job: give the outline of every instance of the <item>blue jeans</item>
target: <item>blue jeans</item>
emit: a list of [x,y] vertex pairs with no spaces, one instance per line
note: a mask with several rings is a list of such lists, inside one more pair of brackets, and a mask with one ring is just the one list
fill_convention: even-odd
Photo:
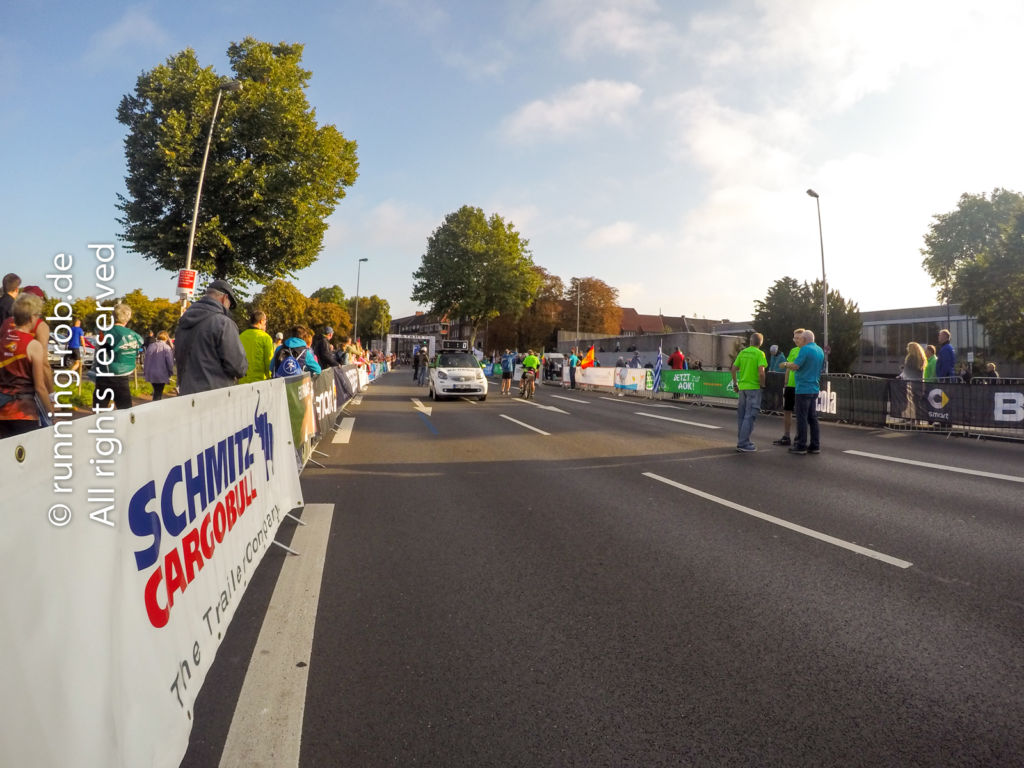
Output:
[[755,420],[760,410],[762,399],[762,389],[754,389],[750,390],[738,390],[739,397],[737,410],[738,430],[737,447],[749,447],[754,446],[750,439],[753,431]]
[[[820,439],[819,422],[816,410],[818,394],[796,394],[794,409],[797,421],[797,435],[794,447],[801,450],[807,449],[816,450],[820,449]],[[808,426],[810,430],[810,441],[808,444]]]

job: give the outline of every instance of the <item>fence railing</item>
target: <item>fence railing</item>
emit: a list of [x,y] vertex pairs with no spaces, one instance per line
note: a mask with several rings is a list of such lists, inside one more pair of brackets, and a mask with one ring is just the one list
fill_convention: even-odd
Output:
[[[856,374],[830,374],[822,377],[818,406],[819,418],[867,426],[904,430],[934,431],[967,435],[1024,439],[1024,379],[973,378],[969,383],[957,378],[928,381],[909,381]],[[662,370],[656,389],[653,369],[577,369],[577,387],[613,392],[625,396],[680,400],[697,404],[735,406],[737,399],[728,371]],[[770,371],[766,376],[762,411],[782,412],[786,374]],[[564,369],[561,382],[544,381],[568,385],[568,371]]]

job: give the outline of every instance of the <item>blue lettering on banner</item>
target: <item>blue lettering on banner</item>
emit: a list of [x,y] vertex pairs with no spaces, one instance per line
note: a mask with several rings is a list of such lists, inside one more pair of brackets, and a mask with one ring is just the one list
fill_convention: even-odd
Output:
[[[144,571],[158,561],[162,532],[176,538],[247,470],[257,462],[253,453],[253,433],[259,437],[263,455],[266,479],[270,480],[272,472],[273,448],[273,425],[266,411],[260,412],[257,407],[253,423],[198,452],[195,457],[169,469],[160,486],[158,510],[152,508],[158,497],[156,481],[148,480],[131,495],[128,510],[129,529],[140,538],[153,537],[148,546],[135,552],[137,570]],[[174,491],[182,483],[186,492],[187,508],[179,510],[174,509]]]

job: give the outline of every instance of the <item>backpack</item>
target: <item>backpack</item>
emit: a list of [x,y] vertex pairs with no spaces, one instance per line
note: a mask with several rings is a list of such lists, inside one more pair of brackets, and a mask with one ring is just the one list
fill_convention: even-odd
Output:
[[293,348],[283,347],[280,356],[281,358],[274,372],[274,377],[286,377],[301,374],[305,369],[305,355],[307,347]]

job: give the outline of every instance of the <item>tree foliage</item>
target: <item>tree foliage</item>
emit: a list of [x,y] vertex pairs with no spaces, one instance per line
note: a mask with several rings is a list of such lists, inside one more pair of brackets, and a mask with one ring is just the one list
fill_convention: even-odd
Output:
[[565,315],[562,319],[562,328],[569,329],[576,329],[577,301],[579,304],[579,329],[581,333],[616,335],[621,331],[621,309],[618,304],[618,290],[599,279],[592,276],[583,278],[572,278],[564,296],[566,300]]
[[263,311],[267,316],[267,332],[274,336],[277,332],[287,333],[289,328],[298,324],[309,324],[308,312],[310,301],[292,284],[282,279],[276,279],[255,296],[252,303],[253,309]]
[[965,265],[958,271],[954,294],[960,301],[962,310],[976,317],[985,328],[994,354],[1009,360],[1024,361],[1024,346],[1020,343],[1024,336],[1024,211],[1015,215],[1011,224],[996,240],[992,242],[970,263]]
[[920,251],[924,257],[923,265],[937,288],[939,301],[955,301],[961,271],[978,260],[981,255],[1004,240],[1006,230],[1011,227],[1016,216],[1024,211],[1024,198],[1018,193],[996,188],[989,199],[984,193],[977,195],[963,193],[954,211],[935,215],[925,238],[925,247]]
[[181,315],[181,304],[164,298],[151,299],[143,293],[141,289],[135,289],[123,297],[122,301],[132,307],[132,318],[127,325],[144,336],[151,330],[156,333],[164,329],[173,335]]
[[329,302],[344,307],[346,306],[346,298],[341,287],[337,285],[328,287],[326,286],[319,288],[312,293],[309,298],[318,300],[324,302]]
[[[377,339],[382,338],[387,334],[390,328],[391,320],[390,307],[388,302],[378,296],[374,295],[369,297],[359,297],[358,335],[361,340]],[[354,310],[354,302],[350,302],[350,306]]]
[[307,325],[314,331],[319,332],[326,326],[331,327],[337,336],[343,337],[348,335],[351,331],[351,322],[348,311],[344,307],[329,301],[322,301],[316,298],[310,298],[306,310]]
[[[785,355],[792,347],[793,332],[797,327],[814,331],[817,342],[824,346],[822,314],[821,308],[822,282],[818,280],[811,284],[801,283],[790,277],[783,277],[775,282],[769,289],[764,300],[755,302],[754,327],[765,336],[763,348],[767,349],[775,343]],[[862,324],[859,308],[855,302],[844,299],[838,291],[830,288],[828,294],[829,353],[828,357],[829,371],[833,373],[850,372],[858,359]]]
[[515,312],[505,312],[490,321],[486,331],[486,353],[507,348],[523,350],[530,348],[539,349],[552,349],[557,341],[557,331],[562,320],[564,285],[563,280],[535,264],[532,269],[540,282],[532,304]]
[[963,311],[976,317],[986,329],[993,353],[1010,360],[1024,360],[1024,351],[1020,342],[1024,332],[1024,195],[1003,189],[994,189],[990,199],[983,195],[962,194],[956,210],[935,216],[925,237],[924,266],[937,287],[940,300],[959,302]]
[[[223,93],[210,148],[191,267],[214,277],[263,284],[313,264],[321,248],[328,217],[357,177],[356,146],[331,125],[319,126],[304,93],[312,73],[300,67],[303,45],[282,43],[275,45],[249,38],[229,46],[228,55],[234,78],[243,83],[241,92]],[[118,195],[123,239],[139,254],[170,271],[184,267],[191,219],[206,140],[217,93],[223,82],[211,67],[201,67],[192,49],[186,49],[138,78],[134,92],[123,97],[116,118],[129,129],[125,141],[127,195]]]
[[515,314],[531,304],[539,285],[526,240],[497,213],[487,217],[480,208],[464,206],[457,211],[446,216],[444,221],[430,236],[419,269],[415,272],[412,299],[429,305],[431,314],[467,319],[472,327],[470,343],[475,343],[476,335],[485,323],[503,313]]

